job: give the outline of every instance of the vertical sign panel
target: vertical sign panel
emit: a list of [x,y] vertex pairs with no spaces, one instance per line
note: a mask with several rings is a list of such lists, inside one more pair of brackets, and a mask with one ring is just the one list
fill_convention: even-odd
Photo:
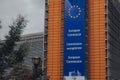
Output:
[[85,16],[84,18],[85,11],[84,13],[85,4],[84,0],[65,0],[64,15],[64,80],[85,80],[85,56],[84,58],[85,52]]

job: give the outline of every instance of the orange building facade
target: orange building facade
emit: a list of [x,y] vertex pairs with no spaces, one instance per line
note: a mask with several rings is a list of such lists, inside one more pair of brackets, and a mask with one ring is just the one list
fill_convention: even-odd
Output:
[[[88,41],[88,60],[86,64],[88,64],[87,71],[87,75],[88,80],[106,80],[106,40],[106,35],[105,28],[106,30],[106,25],[105,12],[106,14],[105,5],[106,4],[105,0],[90,0],[88,1],[86,0],[88,5],[87,7],[89,8],[87,10],[88,14],[88,28],[87,32],[88,31],[86,35],[88,35],[87,41]],[[47,1],[48,5],[48,15],[47,40],[47,50],[46,54],[47,57],[46,70],[47,68],[46,73],[49,78],[49,80],[63,80],[63,55],[64,53],[63,48],[64,44],[63,42],[64,36],[63,38],[64,24],[63,26],[64,18],[64,0],[49,0]]]
[[60,80],[62,79],[63,67],[62,68],[63,64],[63,12],[62,14],[63,8],[63,0],[49,0],[48,5],[48,33],[47,44],[48,42],[47,49],[47,74],[50,80]]
[[105,43],[106,36],[105,32],[106,28],[104,27],[106,27],[105,22],[106,22],[105,17],[105,0],[91,0],[89,1],[88,2],[88,28],[89,26],[88,33],[88,37],[89,35],[88,41],[89,39],[88,43],[89,47],[88,46],[89,52],[88,51],[89,60],[88,58],[89,64],[88,62],[89,66],[88,64],[89,67],[88,78],[90,80],[106,80],[106,41]]

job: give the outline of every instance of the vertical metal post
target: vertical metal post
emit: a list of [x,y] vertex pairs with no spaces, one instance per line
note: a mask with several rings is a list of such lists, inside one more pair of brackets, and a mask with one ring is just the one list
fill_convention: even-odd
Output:
[[108,47],[109,49],[108,39],[109,35],[108,37],[108,26],[109,28],[108,23],[108,0],[106,0],[105,6],[106,8],[106,15],[105,13],[106,17],[106,80],[109,80],[109,62],[108,59],[109,61],[108,57],[109,59],[109,54]]

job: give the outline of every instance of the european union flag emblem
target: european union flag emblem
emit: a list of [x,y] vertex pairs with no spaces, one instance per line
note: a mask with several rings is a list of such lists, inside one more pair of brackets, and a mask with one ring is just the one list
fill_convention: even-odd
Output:
[[71,6],[68,10],[68,14],[70,18],[74,18],[75,19],[79,17],[81,13],[81,9],[78,5],[75,5]]

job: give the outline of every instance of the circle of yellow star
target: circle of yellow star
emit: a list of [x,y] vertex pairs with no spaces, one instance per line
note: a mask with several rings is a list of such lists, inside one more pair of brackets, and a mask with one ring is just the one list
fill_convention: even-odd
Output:
[[[74,5],[72,6],[68,9],[68,13],[69,17],[74,19],[78,18],[81,14],[81,9],[78,5]],[[78,14],[76,15],[72,15],[71,12],[72,9],[77,9],[78,10]]]

